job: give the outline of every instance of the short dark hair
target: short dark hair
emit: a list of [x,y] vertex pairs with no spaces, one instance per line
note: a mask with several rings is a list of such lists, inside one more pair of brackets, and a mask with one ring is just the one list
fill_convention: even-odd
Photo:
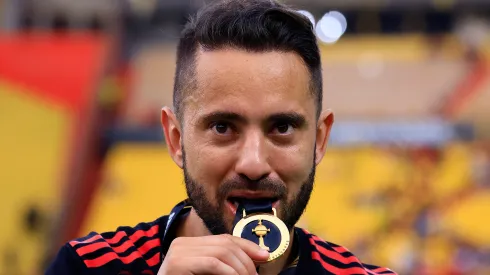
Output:
[[311,92],[314,97],[317,109],[317,119],[321,111],[322,101],[322,84],[321,61],[319,49],[314,31],[314,27],[307,17],[289,7],[274,0],[226,0],[212,3],[199,11],[196,16],[191,18],[184,28],[181,35],[177,50],[176,68],[173,97],[173,103],[176,114],[180,121],[183,117],[182,103],[188,92],[196,88],[195,67],[196,55],[199,48],[208,51],[217,50],[229,47],[254,52],[279,51],[294,52],[300,56],[306,65],[311,76],[310,85]]

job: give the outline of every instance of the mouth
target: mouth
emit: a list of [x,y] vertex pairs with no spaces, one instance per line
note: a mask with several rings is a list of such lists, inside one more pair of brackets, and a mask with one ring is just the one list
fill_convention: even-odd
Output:
[[277,208],[277,207],[279,203],[279,197],[275,196],[271,194],[262,193],[243,192],[239,193],[233,193],[229,196],[227,197],[226,202],[227,207],[231,212],[235,216],[240,202],[245,200],[252,201],[262,201],[267,200],[271,202],[273,208]]

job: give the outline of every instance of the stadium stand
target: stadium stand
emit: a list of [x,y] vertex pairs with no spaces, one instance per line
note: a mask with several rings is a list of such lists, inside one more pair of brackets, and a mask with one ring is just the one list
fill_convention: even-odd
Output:
[[[471,146],[467,144],[450,144],[443,148],[404,149],[363,146],[355,148],[332,148],[318,169],[317,180],[312,200],[300,224],[306,226],[324,238],[346,245],[369,259],[402,269],[408,267],[393,255],[407,254],[403,259],[416,259],[418,243],[423,243],[426,248],[423,253],[436,254],[430,259],[437,259],[432,268],[441,268],[442,263],[450,263],[455,260],[456,241],[450,238],[457,238],[481,247],[490,246],[487,224],[481,222],[482,216],[490,210],[488,189],[478,191],[472,183],[471,172]],[[96,195],[81,234],[94,230],[110,230],[120,224],[134,225],[143,217],[149,220],[166,212],[181,198],[185,196],[181,173],[169,157],[164,146],[157,144],[141,144],[127,143],[116,146],[111,152],[104,170],[104,181]],[[116,210],[125,215],[113,215]],[[367,245],[372,242],[378,246]]]

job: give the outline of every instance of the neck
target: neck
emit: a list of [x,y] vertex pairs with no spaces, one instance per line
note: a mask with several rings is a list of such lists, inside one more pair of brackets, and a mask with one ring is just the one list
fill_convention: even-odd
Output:
[[[202,220],[197,214],[194,209],[191,209],[189,215],[178,225],[176,233],[176,237],[197,237],[208,236],[212,234],[207,228]],[[294,238],[294,229],[292,229],[290,233],[290,244],[288,248],[284,254],[280,257],[274,261],[266,264],[260,265],[259,274],[263,275],[267,275],[272,274],[277,275],[293,260],[291,256],[296,257],[292,253],[293,244]]]
[[192,207],[187,217],[181,221],[177,228],[176,235],[178,237],[198,237],[211,235],[211,232],[207,228],[202,220],[198,215]]

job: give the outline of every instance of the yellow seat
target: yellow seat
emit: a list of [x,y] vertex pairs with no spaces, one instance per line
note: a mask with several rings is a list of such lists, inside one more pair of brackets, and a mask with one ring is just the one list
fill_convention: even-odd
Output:
[[151,221],[170,212],[174,205],[186,198],[182,171],[172,160],[163,144],[139,144],[135,143],[119,144],[110,151],[105,164],[102,184],[98,189],[90,205],[86,219],[79,235],[84,235],[92,231],[111,231],[122,225],[132,226],[144,221]]
[[[16,267],[20,274],[33,274],[40,266],[43,260],[43,253],[49,242],[45,235],[49,229],[47,227],[55,218],[60,208],[62,187],[65,174],[67,151],[69,144],[71,128],[70,116],[61,108],[37,98],[28,95],[17,86],[7,84],[0,81],[0,128],[2,132],[0,136],[0,199],[1,203],[0,212],[2,223],[0,227],[0,245],[5,251],[10,250],[21,260]],[[29,207],[35,207],[47,221],[41,232],[31,232],[26,229],[26,215]],[[10,274],[7,266],[0,264],[0,274]]]

